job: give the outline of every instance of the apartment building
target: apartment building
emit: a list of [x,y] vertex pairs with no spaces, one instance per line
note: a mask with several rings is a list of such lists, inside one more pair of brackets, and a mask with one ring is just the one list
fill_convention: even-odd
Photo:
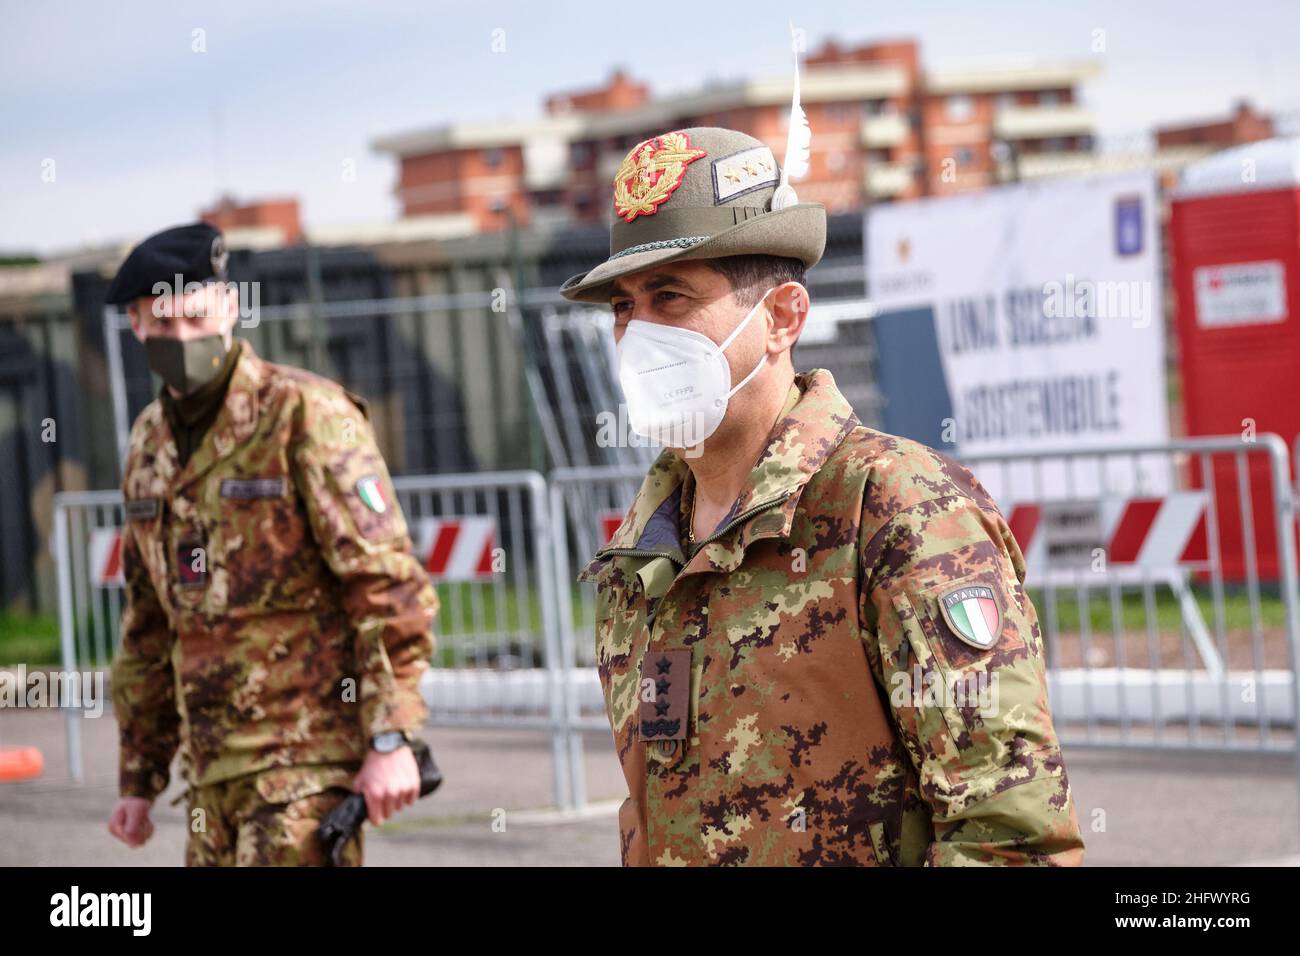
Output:
[[[1093,61],[958,71],[924,70],[915,40],[897,40],[846,47],[830,39],[805,57],[800,91],[813,133],[811,172],[797,187],[801,198],[824,203],[833,214],[877,203],[981,188],[999,181],[1050,175],[1092,154],[1094,121],[1078,102],[1079,85],[1098,71]],[[399,159],[398,195],[404,217],[460,217],[474,231],[495,231],[517,225],[607,222],[610,218],[609,185],[623,156],[633,145],[663,130],[702,125],[721,125],[741,129],[769,143],[779,158],[784,152],[792,85],[791,74],[710,84],[688,93],[656,98],[645,84],[617,69],[602,87],[546,96],[542,118],[520,123],[456,123],[379,138],[373,148]]]
[[263,246],[291,245],[304,238],[298,202],[295,198],[264,199],[242,202],[227,194],[221,197],[210,207],[200,212],[200,219],[225,233],[228,238],[239,237],[242,245]]

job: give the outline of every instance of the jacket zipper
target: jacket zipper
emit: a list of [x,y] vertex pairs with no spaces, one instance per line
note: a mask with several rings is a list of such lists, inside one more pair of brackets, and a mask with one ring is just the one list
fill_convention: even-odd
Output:
[[728,523],[725,527],[709,536],[695,543],[691,556],[692,557],[705,545],[719,539],[729,533],[733,528],[757,514],[771,509],[788,499],[793,492],[786,492],[779,497],[752,507]]
[[[736,517],[724,527],[696,544],[690,555],[683,555],[682,569],[703,546],[722,537],[743,522],[755,515],[771,509],[782,503],[792,495],[794,491],[789,491],[776,498],[752,507]],[[595,556],[597,559],[612,555],[636,557],[668,557],[672,559],[672,555],[645,549],[611,549],[598,551]],[[655,614],[648,610],[646,617],[646,628],[652,627]],[[674,585],[681,575],[680,570],[675,576]]]
[[[721,529],[695,543],[691,556],[686,556],[687,562],[705,545],[723,537],[738,525],[755,515],[773,508],[787,500],[793,492],[788,491],[778,497],[752,507],[736,517]],[[594,557],[599,558],[613,555],[633,557],[672,557],[664,552],[632,548],[613,548],[599,550]]]

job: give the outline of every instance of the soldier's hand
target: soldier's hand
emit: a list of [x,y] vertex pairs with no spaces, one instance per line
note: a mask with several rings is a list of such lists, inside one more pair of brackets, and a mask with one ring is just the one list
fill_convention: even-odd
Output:
[[149,818],[152,801],[144,798],[136,797],[124,797],[119,800],[110,817],[108,828],[111,834],[132,848],[142,846],[153,835],[154,827]]
[[365,796],[369,819],[372,824],[379,825],[402,808],[414,802],[419,796],[420,779],[416,760],[410,748],[404,746],[384,755],[373,750],[368,752],[360,772],[353,782],[353,789]]

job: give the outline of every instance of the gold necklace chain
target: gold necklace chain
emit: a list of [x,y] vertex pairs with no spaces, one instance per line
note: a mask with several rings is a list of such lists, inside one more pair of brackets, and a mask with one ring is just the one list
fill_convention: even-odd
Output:
[[694,489],[692,492],[688,516],[687,535],[688,544],[693,546],[695,544],[694,527],[694,518],[696,499]]

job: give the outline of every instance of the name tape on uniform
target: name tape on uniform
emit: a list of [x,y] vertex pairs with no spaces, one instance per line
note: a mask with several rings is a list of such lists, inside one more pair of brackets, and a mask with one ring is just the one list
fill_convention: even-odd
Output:
[[221,498],[244,499],[278,498],[285,496],[287,489],[287,478],[283,476],[270,478],[222,479],[220,483],[220,494]]

